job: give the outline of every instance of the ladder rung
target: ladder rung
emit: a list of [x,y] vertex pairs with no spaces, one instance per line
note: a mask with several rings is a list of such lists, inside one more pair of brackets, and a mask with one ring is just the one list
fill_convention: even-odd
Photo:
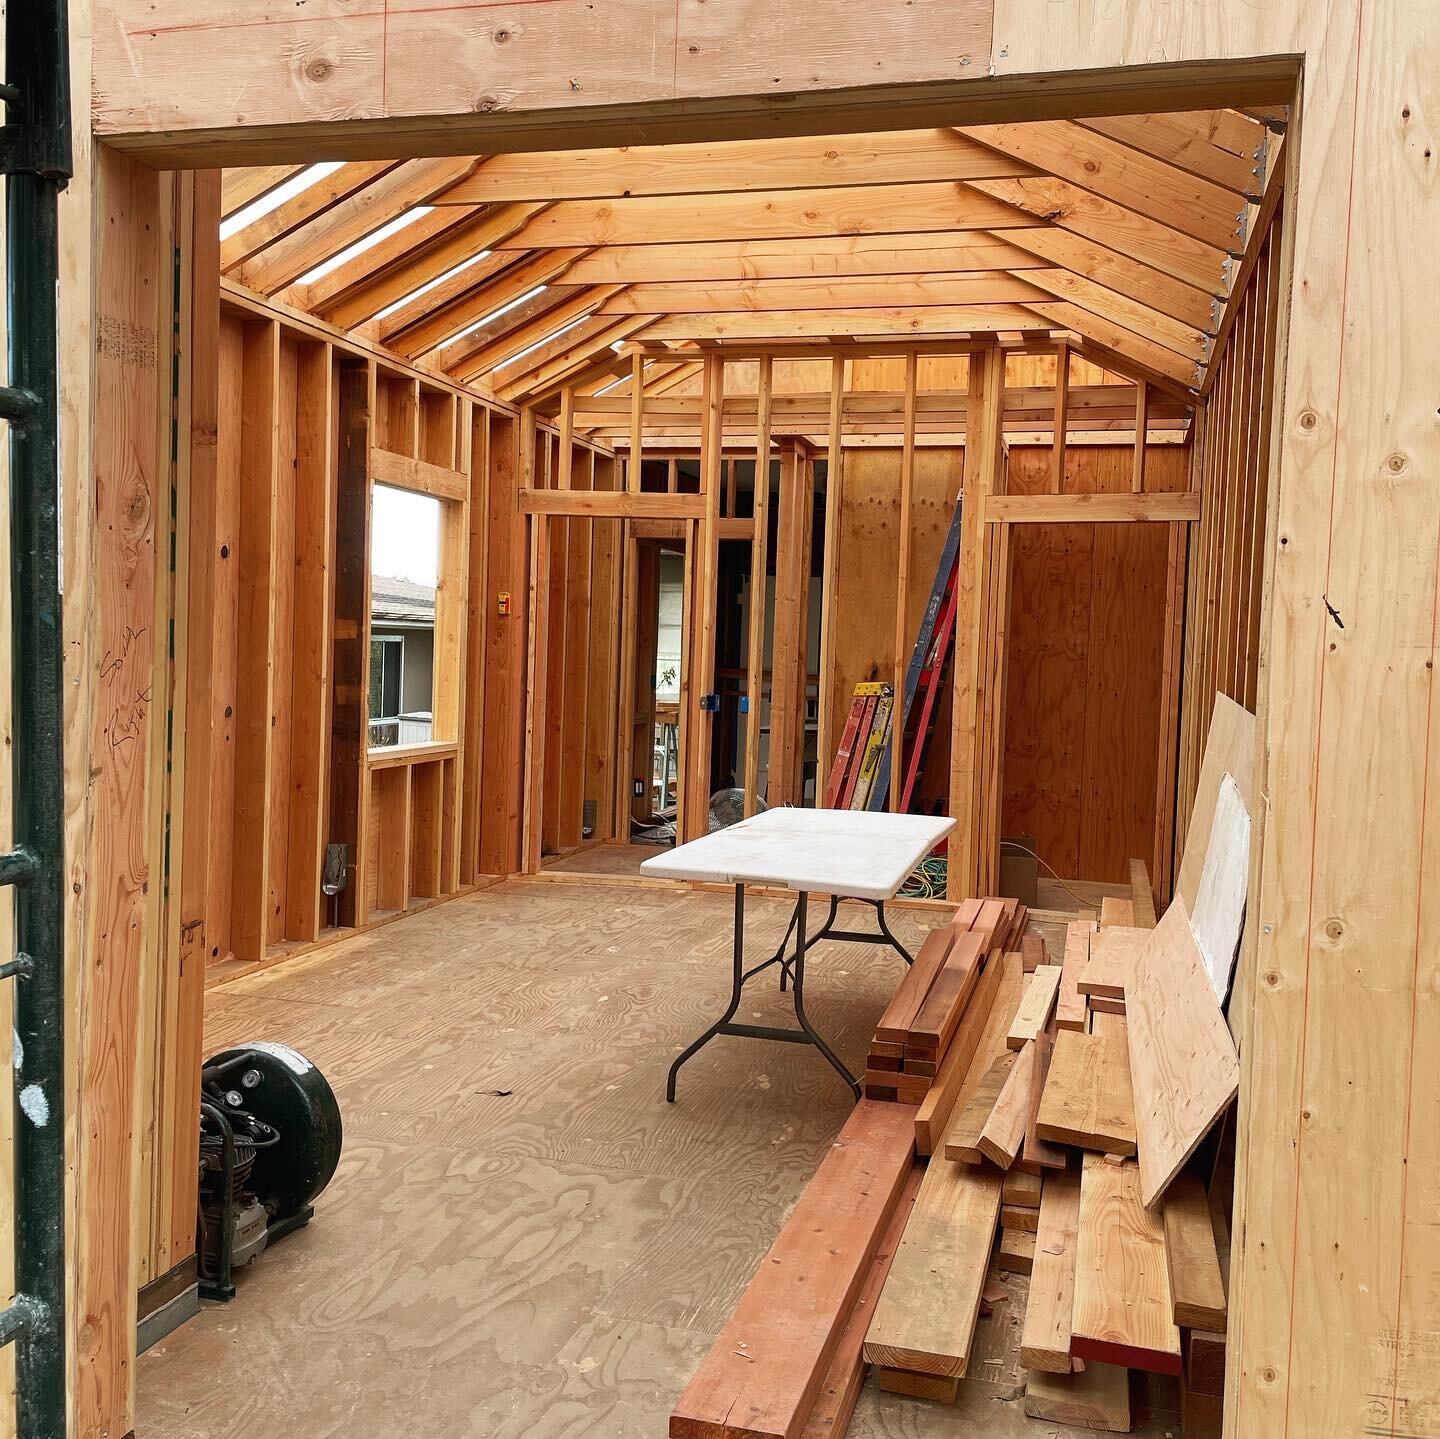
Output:
[[32,878],[38,869],[38,859],[34,852],[24,845],[13,850],[0,853],[0,886],[22,883]]

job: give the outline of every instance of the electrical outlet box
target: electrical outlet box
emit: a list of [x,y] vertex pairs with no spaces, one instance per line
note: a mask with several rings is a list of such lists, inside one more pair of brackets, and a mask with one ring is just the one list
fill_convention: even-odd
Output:
[[633,782],[633,794],[635,798],[643,798],[645,791],[644,781],[636,778]]

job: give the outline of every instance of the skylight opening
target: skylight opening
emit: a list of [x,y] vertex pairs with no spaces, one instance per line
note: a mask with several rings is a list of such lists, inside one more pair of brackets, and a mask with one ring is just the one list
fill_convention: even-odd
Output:
[[319,279],[398,232],[413,224],[434,208],[429,206],[417,206],[394,219],[329,258],[298,278],[297,284],[306,285]]
[[495,367],[496,372],[513,365],[555,339],[563,335],[591,317],[589,312],[566,324],[555,329]]
[[493,251],[483,250],[462,261],[440,275],[413,290],[381,311],[375,318],[382,320],[397,312],[415,300],[481,261],[490,257]]
[[462,338],[480,329],[526,302],[545,292],[549,286],[540,284],[503,305],[489,312],[449,337],[442,343],[449,343]]

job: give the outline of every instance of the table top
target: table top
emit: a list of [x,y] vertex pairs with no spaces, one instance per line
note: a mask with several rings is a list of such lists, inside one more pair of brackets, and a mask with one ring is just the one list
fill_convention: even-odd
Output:
[[659,877],[708,882],[776,885],[798,891],[880,900],[891,899],[917,865],[955,826],[953,818],[828,809],[776,808],[644,860],[641,872]]

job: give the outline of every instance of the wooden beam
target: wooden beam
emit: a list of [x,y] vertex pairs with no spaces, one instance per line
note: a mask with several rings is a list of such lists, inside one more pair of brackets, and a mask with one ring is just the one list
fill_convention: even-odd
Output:
[[1054,288],[1029,283],[1023,276],[993,269],[964,273],[927,273],[904,277],[848,277],[807,280],[760,280],[733,282],[663,282],[634,284],[601,307],[603,313],[634,313],[663,315],[812,310],[923,308],[1042,301],[1053,298]]
[[1014,271],[1052,266],[1054,261],[1012,243],[1008,234],[963,230],[949,233],[921,233],[681,243],[614,245],[595,248],[575,265],[575,280],[585,283],[715,284],[770,280],[814,280],[932,274],[959,274],[982,270]]
[[684,721],[690,732],[690,769],[682,771],[682,784],[688,783],[691,801],[683,839],[698,838],[708,825],[714,717],[715,712],[707,707],[706,698],[714,689],[719,565],[718,524],[721,510],[723,417],[725,360],[718,354],[707,358],[704,376],[704,430],[702,436],[700,488],[703,505],[694,539],[699,553],[692,556],[698,587],[694,600],[696,618],[689,705]]
[[1263,188],[1263,162],[1268,132],[1265,126],[1231,109],[1083,118],[1077,124],[1249,198],[1257,201]]
[[1127,146],[1096,131],[1086,131],[1070,120],[968,127],[962,133],[1057,178],[1213,249],[1237,253],[1241,242],[1239,216],[1244,207],[1232,191]]
[[1049,490],[1050,494],[1059,495],[1063,492],[1066,431],[1069,402],[1070,353],[1068,343],[1062,339],[1056,344],[1056,376],[1054,396],[1054,411]]
[[1086,1154],[1082,1167],[1072,1331],[1072,1354],[1086,1359],[1176,1375],[1180,1370],[1180,1335],[1173,1321],[1163,1225],[1140,1201],[1139,1168],[1133,1159],[1116,1164],[1102,1155]]
[[699,518],[703,513],[703,497],[695,494],[640,493],[633,491],[563,491],[522,486],[519,491],[521,512],[528,514],[581,515],[596,518],[679,519]]
[[[551,206],[506,242],[509,248],[532,249],[574,245],[606,245],[766,239],[982,229],[1032,228],[1048,222],[1017,205],[949,183],[893,185],[884,189],[884,205],[876,203],[876,190],[867,186],[746,192],[742,194],[561,201]],[[977,185],[1015,185],[1029,183],[1023,180],[985,180]]]
[[1049,1072],[1037,1113],[1036,1130],[1038,1137],[1056,1144],[1066,1144],[1122,1156],[1136,1153],[1136,1129],[1123,1021],[1116,1021],[1121,1028],[1089,1033],[1065,1029],[1056,1034]]
[[837,577],[843,493],[843,450],[841,436],[849,363],[838,355],[832,360],[829,414],[829,434],[820,598],[819,700],[817,710],[817,781],[816,806],[821,804],[819,777],[827,773],[832,757],[831,738],[831,696],[834,686],[835,652],[835,610],[837,603]]
[[462,472],[379,447],[373,446],[370,457],[372,478],[377,483],[442,500],[465,502],[469,497],[469,477]]
[[1034,1265],[1032,1270],[1021,1340],[1021,1361],[1030,1369],[1068,1375],[1072,1369],[1070,1350],[1080,1198],[1080,1176],[1072,1171],[1060,1171],[1046,1177],[1041,1194]]
[[404,162],[332,207],[320,218],[303,225],[270,246],[240,267],[237,277],[250,288],[266,296],[276,293],[321,264],[386,224],[425,202],[475,166],[473,157],[447,160],[416,160]]
[[1173,1306],[1172,1319],[1177,1327],[1225,1333],[1227,1318],[1226,1290],[1218,1253],[1209,1196],[1200,1177],[1187,1171],[1176,1178],[1163,1201],[1163,1218],[1168,1269]]
[[890,810],[900,812],[905,782],[904,755],[904,733],[906,725],[906,680],[909,663],[909,593],[913,538],[913,502],[918,376],[918,356],[912,351],[906,355],[903,401],[903,428],[900,470],[899,519],[899,546],[895,609],[895,635],[893,672],[894,706],[892,714],[890,770]]
[[1146,444],[1144,439],[1148,428],[1149,390],[1147,383],[1142,379],[1136,384],[1135,429],[1136,438],[1133,451],[1132,476],[1132,492],[1137,495],[1145,493]]
[[[1031,309],[1013,303],[911,309],[903,306],[887,308],[747,313],[708,313],[659,317],[646,334],[654,340],[740,340],[849,336],[953,336],[959,341],[973,332],[1024,331],[1044,332],[1071,327],[1069,319],[1055,323]],[[1176,356],[1173,368],[1188,375],[1194,371]]]
[[1057,495],[1006,495],[994,497],[986,511],[990,523],[1188,522],[1200,519],[1201,497],[1197,491],[1184,492],[1116,493],[1084,493]]
[[[752,506],[753,521],[748,618],[746,673],[747,710],[743,784],[745,817],[755,814],[757,806],[759,765],[764,701],[763,668],[768,591],[768,530],[770,499],[770,421],[774,362],[767,356],[761,359],[757,383],[757,423]],[[632,453],[638,453],[638,441],[632,439]]]
[[491,203],[522,200],[614,199],[644,196],[705,195],[763,190],[810,189],[825,186],[871,186],[1030,174],[1033,168],[951,130],[933,129],[822,137],[783,137],[775,139],[495,155],[451,192],[445,203]]

